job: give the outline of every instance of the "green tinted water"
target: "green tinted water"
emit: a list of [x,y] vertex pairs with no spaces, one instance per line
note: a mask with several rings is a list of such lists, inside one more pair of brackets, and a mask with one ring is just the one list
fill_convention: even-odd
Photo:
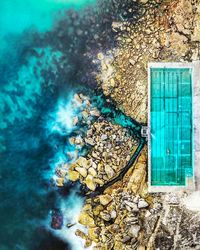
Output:
[[52,14],[54,16],[55,11],[67,9],[72,8],[78,10],[85,6],[96,1],[93,0],[46,0],[2,0],[0,4],[0,18],[1,36],[9,32],[15,32],[13,33],[22,32],[25,28],[35,27],[41,31],[45,31],[50,28],[53,22]]
[[192,74],[191,69],[186,68],[184,69],[178,68],[174,69],[170,68],[152,68],[151,71],[151,185],[185,185],[186,176],[192,176],[193,172],[193,133],[192,110]]
[[[63,12],[67,9],[73,9],[80,10],[86,6],[96,2],[96,0],[36,0],[1,0],[0,3],[0,53],[7,48],[8,40],[4,39],[8,34],[21,34],[24,30],[32,28],[38,30],[42,32],[49,30],[52,26],[56,17],[57,12],[59,11]],[[61,15],[59,13],[59,18]]]

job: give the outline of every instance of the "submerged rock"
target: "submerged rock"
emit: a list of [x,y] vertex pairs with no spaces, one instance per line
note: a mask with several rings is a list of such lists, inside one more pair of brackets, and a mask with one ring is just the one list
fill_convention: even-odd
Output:
[[56,185],[59,187],[63,187],[64,185],[64,180],[66,179],[62,178],[57,178],[56,181]]
[[82,104],[82,100],[78,94],[74,94],[74,98],[77,102],[78,104]]
[[53,211],[52,212],[51,227],[56,230],[58,230],[62,229],[63,223],[63,216],[61,212],[62,211],[56,210],[55,210]]

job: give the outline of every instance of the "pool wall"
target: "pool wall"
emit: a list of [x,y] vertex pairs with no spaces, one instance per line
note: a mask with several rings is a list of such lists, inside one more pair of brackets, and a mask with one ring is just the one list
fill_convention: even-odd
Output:
[[[152,62],[148,64],[148,182],[149,192],[168,192],[177,191],[181,190],[186,189],[194,190],[199,188],[200,178],[200,62],[196,61],[191,63],[176,63],[166,62],[162,63]],[[152,154],[151,149],[151,69],[155,68],[163,68],[185,69],[187,68],[192,70],[192,123],[193,121],[192,136],[193,140],[192,145],[193,145],[192,150],[193,158],[192,156],[193,162],[192,164],[193,168],[193,173],[192,177],[186,177],[186,185],[177,185],[179,186],[173,185],[152,185],[151,173],[152,167],[151,156]]]

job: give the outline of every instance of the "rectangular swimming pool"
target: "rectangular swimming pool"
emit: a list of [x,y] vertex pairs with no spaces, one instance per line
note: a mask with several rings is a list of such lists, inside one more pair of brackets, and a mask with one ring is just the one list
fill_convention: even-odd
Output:
[[150,186],[186,186],[186,177],[193,177],[193,104],[192,100],[193,96],[192,91],[192,68],[184,68],[150,67],[149,71],[150,75],[149,77],[150,85],[150,129],[151,133],[150,138],[150,159],[151,181]]

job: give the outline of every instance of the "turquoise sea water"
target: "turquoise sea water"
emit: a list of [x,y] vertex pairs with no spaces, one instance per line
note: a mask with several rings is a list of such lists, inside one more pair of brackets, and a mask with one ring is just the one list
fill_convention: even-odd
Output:
[[[72,76],[76,70],[76,62],[69,64],[68,57],[59,46],[58,40],[54,41],[55,33],[51,33],[57,22],[67,17],[65,11],[71,9],[81,14],[84,9],[96,1],[82,0],[77,1],[69,0],[1,0],[0,5],[0,183],[0,219],[1,223],[0,232],[0,250],[40,250],[79,249],[79,244],[73,244],[73,239],[65,237],[63,242],[63,235],[56,235],[48,230],[48,215],[51,210],[60,206],[61,199],[66,201],[68,208],[76,213],[81,207],[83,200],[73,191],[77,190],[70,187],[60,191],[60,196],[50,182],[51,168],[59,153],[63,151],[65,139],[61,133],[49,132],[49,123],[53,118],[56,125],[56,110],[65,106],[71,92],[81,84],[73,82]],[[71,41],[69,35],[66,39],[66,51],[70,46]],[[69,30],[69,23],[63,29]],[[77,45],[78,50],[82,45],[81,43]]]
[[[0,5],[0,200],[0,250],[62,250],[66,249],[83,250],[83,245],[73,233],[74,227],[70,230],[51,230],[50,223],[51,212],[59,209],[64,212],[65,220],[69,222],[76,220],[84,199],[77,193],[78,187],[68,182],[64,188],[57,189],[52,180],[56,166],[64,161],[71,161],[65,152],[75,150],[67,143],[70,133],[80,134],[83,130],[82,126],[79,131],[73,131],[71,120],[75,111],[70,105],[71,98],[75,92],[80,91],[94,97],[97,95],[95,74],[99,71],[100,64],[96,59],[99,52],[107,53],[115,44],[114,35],[112,31],[112,22],[121,20],[121,18],[135,20],[136,13],[132,14],[128,11],[131,7],[137,11],[139,7],[129,0],[127,7],[122,0],[115,1],[99,0],[97,5],[95,0],[15,0],[1,0]],[[114,116],[108,107],[102,111],[108,113],[116,122],[129,127],[132,123],[129,119],[125,119],[123,115]],[[119,1],[119,5],[113,5]],[[80,150],[80,154],[85,153]]]

